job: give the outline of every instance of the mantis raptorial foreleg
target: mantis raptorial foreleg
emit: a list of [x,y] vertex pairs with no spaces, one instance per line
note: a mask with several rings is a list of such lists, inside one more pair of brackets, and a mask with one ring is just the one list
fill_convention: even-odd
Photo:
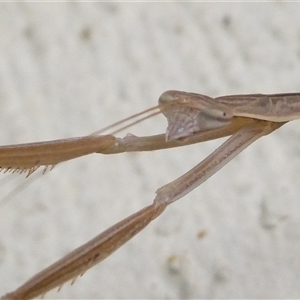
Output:
[[[202,183],[215,173],[243,150],[259,138],[272,132],[299,115],[299,108],[294,104],[300,102],[300,94],[260,95],[247,95],[219,97],[215,99],[201,95],[174,91],[170,91],[163,94],[160,98],[160,105],[154,109],[159,108],[168,120],[167,134],[148,137],[140,137],[129,135],[123,138],[117,138],[112,135],[100,136],[99,132],[86,137],[43,143],[37,143],[14,146],[0,147],[0,166],[6,170],[31,173],[41,165],[53,165],[66,160],[92,153],[100,153],[107,154],[137,151],[149,151],[186,145],[232,135],[228,140],[198,165],[181,177],[157,190],[154,202],[148,206],[111,227],[84,245],[78,248],[57,262],[36,275],[12,293],[7,294],[3,299],[28,299],[44,294],[53,288],[62,286],[66,281],[72,280],[111,254],[134,236],[165,210],[168,205],[179,199]],[[275,107],[283,107],[283,116],[278,113]],[[258,103],[260,106],[255,115],[255,107]],[[291,109],[288,108],[291,101]]]
[[4,146],[0,147],[0,170],[6,172],[11,171],[9,172],[25,173],[27,172],[28,176],[35,171],[38,167],[43,166],[47,167],[50,166],[54,166],[58,163],[79,157],[100,151],[108,147],[113,144],[116,138],[110,135],[102,136],[95,136],[91,135],[77,138],[64,139],[48,142],[33,143],[10,146]]
[[97,151],[97,153],[106,154],[113,154],[126,152],[130,152],[151,151],[185,146],[193,144],[207,141],[229,136],[233,134],[241,128],[248,124],[256,122],[256,120],[248,118],[244,118],[234,117],[231,122],[231,123],[223,127],[218,128],[211,130],[198,133],[184,139],[184,141],[180,140],[175,140],[171,139],[166,141],[166,135],[164,134],[157,135],[144,137],[140,137],[132,135],[128,135],[121,139],[116,139],[114,143],[111,143],[108,147],[101,150]]
[[199,164],[182,176],[170,183],[158,189],[155,201],[159,203],[166,202],[169,204],[181,198],[201,184],[215,173],[246,148],[259,138],[272,132],[282,126],[285,123],[276,123],[264,121],[258,121],[258,122],[250,124],[237,132],[217,149]]
[[244,149],[260,137],[273,131],[284,124],[261,121],[251,124],[241,129],[220,147],[193,169],[174,181],[157,190],[157,195],[152,205],[145,208],[123,220],[105,231],[101,234],[82,246],[78,248],[51,266],[36,275],[14,292],[6,295],[3,299],[30,299],[37,296],[42,295],[51,289],[59,287],[67,281],[74,279],[96,264],[103,260],[124,244],[139,232],[164,211],[168,205],[182,197],[187,193],[202,183],[226,164]]

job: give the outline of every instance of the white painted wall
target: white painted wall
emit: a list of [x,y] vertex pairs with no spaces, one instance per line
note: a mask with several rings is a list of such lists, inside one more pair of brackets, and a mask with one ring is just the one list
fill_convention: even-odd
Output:
[[[162,91],[173,89],[198,92],[212,96],[243,93],[274,93],[300,91],[300,38],[299,3],[268,3],[34,3],[0,3],[0,144],[7,144],[54,139],[88,134],[115,121],[154,105]],[[60,292],[53,291],[44,298],[285,298],[300,297],[300,132],[296,121],[257,142],[199,188],[171,206],[161,217],[106,261],[89,271],[72,286],[65,284]],[[8,204],[0,209],[0,295],[11,291],[34,274],[121,219],[151,203],[157,188],[181,175],[199,162],[219,145],[218,141],[181,149],[149,153],[112,156],[93,155],[60,165],[11,199]],[[164,131],[166,123],[162,116],[129,131],[135,134],[148,135]],[[1,175],[1,196],[26,180],[21,176],[8,183],[4,182],[10,175]],[[202,239],[197,236],[206,233]]]

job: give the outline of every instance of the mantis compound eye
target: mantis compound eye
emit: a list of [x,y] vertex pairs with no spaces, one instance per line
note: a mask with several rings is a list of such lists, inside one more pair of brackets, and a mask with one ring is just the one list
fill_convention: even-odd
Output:
[[159,98],[159,104],[168,104],[175,101],[176,97],[175,99],[175,95],[176,91],[178,93],[177,91],[169,90],[171,91],[167,91],[162,94]]

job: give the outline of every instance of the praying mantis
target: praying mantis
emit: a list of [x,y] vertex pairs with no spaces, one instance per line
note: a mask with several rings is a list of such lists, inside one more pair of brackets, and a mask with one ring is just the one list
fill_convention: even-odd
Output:
[[[34,276],[14,291],[5,295],[0,299],[31,299],[43,295],[51,289],[59,288],[67,281],[73,281],[79,276],[84,274],[87,270],[106,258],[132,238],[163,212],[167,206],[182,197],[205,181],[256,140],[265,135],[269,134],[288,122],[300,118],[300,93],[293,93],[268,95],[258,94],[222,96],[214,98],[199,94],[176,91],[167,91],[160,96],[158,105],[116,123],[88,136],[47,142],[24,144],[0,147],[0,166],[2,171],[32,174],[38,167],[52,168],[58,163],[92,153],[111,154],[138,151],[150,151],[193,144],[223,137],[232,136],[195,167],[177,179],[158,189],[153,203],[119,222]],[[119,131],[160,113],[167,118],[168,126],[165,134],[144,137],[140,137],[128,134],[123,138],[114,137]],[[121,130],[113,130],[111,134],[103,135],[104,131],[111,130],[121,125]],[[127,126],[124,122],[130,122]]]

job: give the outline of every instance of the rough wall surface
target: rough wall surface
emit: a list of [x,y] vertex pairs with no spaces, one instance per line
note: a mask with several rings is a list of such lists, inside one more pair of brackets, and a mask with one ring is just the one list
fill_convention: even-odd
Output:
[[[212,96],[243,93],[275,93],[300,91],[300,42],[299,3],[269,3],[0,3],[0,143],[4,145],[85,135],[155,104],[162,91],[173,89],[198,92]],[[273,134],[258,141],[200,187],[170,207],[161,217],[108,259],[79,278],[73,285],[65,284],[59,293],[51,291],[46,298],[300,298],[300,134],[297,121],[286,125]],[[151,202],[157,188],[181,175],[199,162],[219,145],[220,140],[181,149],[110,156],[93,155],[59,165],[15,195],[0,210],[0,295],[11,291],[37,272],[113,224]],[[163,117],[158,117],[127,131],[141,136],[165,131],[166,123]],[[21,176],[1,175],[1,196],[22,184],[26,180]]]

